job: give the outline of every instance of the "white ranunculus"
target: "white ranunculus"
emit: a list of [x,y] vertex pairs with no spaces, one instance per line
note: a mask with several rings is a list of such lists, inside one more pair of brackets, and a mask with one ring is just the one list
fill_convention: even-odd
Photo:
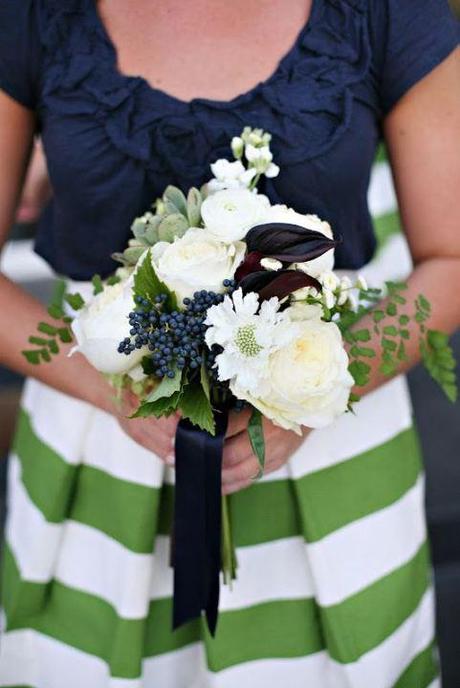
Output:
[[[333,236],[330,224],[321,220],[318,216],[309,214],[301,214],[290,208],[285,205],[274,205],[269,208],[265,221],[268,222],[281,222],[295,224],[319,232],[332,240]],[[317,258],[306,262],[294,264],[295,268],[300,270],[317,279],[322,273],[332,271],[334,264],[334,249],[332,249]]]
[[132,279],[110,286],[106,286],[103,291],[98,294],[82,309],[78,312],[71,325],[77,344],[70,353],[81,352],[94,367],[104,374],[119,374],[127,372],[139,364],[142,358],[149,351],[146,347],[135,349],[130,355],[120,354],[117,350],[118,344],[129,335],[128,315],[135,307],[132,291]]
[[180,302],[183,298],[193,296],[194,292],[203,289],[210,291],[220,292],[224,290],[223,283],[224,279],[232,279],[238,266],[243,260],[246,248],[244,242],[224,243],[205,229],[197,228],[189,228],[181,238],[177,238],[173,243],[159,242],[151,249],[152,262],[157,275],[177,296]]
[[254,193],[246,189],[229,190],[217,191],[206,198],[201,207],[202,219],[206,229],[217,238],[225,242],[232,242],[243,239],[250,228],[263,221],[270,204],[266,196]]
[[[279,426],[300,433],[300,427],[320,428],[327,426],[346,411],[350,392],[354,381],[348,370],[348,358],[344,348],[339,328],[333,323],[323,321],[310,312],[307,319],[299,321],[296,316],[297,329],[290,343],[271,354],[269,358],[267,384],[261,388],[256,395],[250,395],[236,384],[230,384],[233,393],[239,398],[246,399]],[[285,313],[289,316],[289,308]]]

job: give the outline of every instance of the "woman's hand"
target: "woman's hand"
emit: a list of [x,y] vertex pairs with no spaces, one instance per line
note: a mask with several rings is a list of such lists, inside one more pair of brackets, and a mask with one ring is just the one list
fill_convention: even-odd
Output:
[[175,415],[165,418],[158,419],[154,418],[143,418],[131,419],[129,416],[136,410],[138,403],[134,394],[126,389],[123,393],[121,402],[114,414],[124,432],[128,435],[137,443],[154,453],[168,465],[174,466],[174,438],[179,417]]
[[[249,411],[243,411],[239,413],[231,412],[224,449],[222,479],[222,488],[223,494],[230,494],[250,486],[259,472],[259,463],[252,449],[247,431],[247,427],[249,416]],[[264,474],[275,471],[282,467],[305,439],[310,430],[304,427],[302,438],[293,432],[280,428],[267,419],[263,419],[263,426],[266,456]]]

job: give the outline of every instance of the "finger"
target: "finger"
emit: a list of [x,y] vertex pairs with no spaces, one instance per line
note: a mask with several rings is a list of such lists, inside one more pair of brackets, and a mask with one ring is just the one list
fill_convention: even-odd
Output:
[[236,482],[224,485],[223,484],[222,490],[222,494],[225,495],[231,494],[240,491],[249,487],[253,484],[253,480],[246,480],[244,481]]
[[250,409],[244,409],[239,412],[232,411],[229,415],[229,420],[226,435],[226,437],[232,437],[246,430],[247,429],[250,415]]
[[253,479],[259,475],[260,467],[258,460],[252,456],[241,462],[236,465],[222,471],[222,483],[225,484]]
[[224,469],[232,467],[251,456],[253,453],[249,438],[247,434],[241,434],[226,440],[224,444],[223,461],[223,467]]

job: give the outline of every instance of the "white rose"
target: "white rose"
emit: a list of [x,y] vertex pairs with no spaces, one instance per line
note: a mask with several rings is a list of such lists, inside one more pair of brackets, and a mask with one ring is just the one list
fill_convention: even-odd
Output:
[[266,270],[272,271],[276,271],[281,270],[283,266],[282,262],[278,260],[273,258],[266,257],[261,259],[260,263],[262,267]]
[[250,228],[262,222],[269,206],[269,201],[265,196],[254,193],[246,189],[216,191],[205,200],[201,207],[201,215],[206,229],[217,238],[226,242],[231,242],[243,239]]
[[199,228],[189,228],[181,238],[176,239],[173,243],[159,242],[151,249],[152,263],[159,278],[175,293],[180,301],[184,298],[193,296],[194,292],[203,289],[210,291],[223,292],[223,279],[232,279],[238,266],[243,260],[246,248],[244,243],[238,242],[230,244],[220,241],[206,230]]
[[[332,240],[333,236],[330,224],[321,220],[317,215],[303,214],[298,213],[285,205],[274,205],[268,209],[265,222],[281,222],[295,224],[319,232]],[[332,271],[334,264],[334,249],[332,249],[317,258],[306,262],[294,264],[295,268],[300,270],[317,279],[322,273]]]
[[294,336],[290,343],[269,356],[267,381],[256,397],[248,394],[233,384],[231,386],[233,392],[237,397],[246,399],[279,426],[300,433],[300,426],[319,428],[327,426],[346,411],[353,379],[348,370],[348,358],[344,348],[340,331],[336,324],[323,321],[317,317],[311,317],[299,321],[296,317],[296,324],[299,329],[294,331]]
[[111,286],[106,286],[103,291],[98,294],[82,309],[78,312],[71,325],[74,334],[78,345],[72,349],[71,354],[78,351],[84,355],[92,365],[102,373],[111,374],[119,374],[127,372],[139,364],[142,358],[149,351],[146,347],[135,349],[130,355],[120,354],[117,350],[118,344],[129,335],[128,315],[135,307],[132,291],[132,280],[127,280]]

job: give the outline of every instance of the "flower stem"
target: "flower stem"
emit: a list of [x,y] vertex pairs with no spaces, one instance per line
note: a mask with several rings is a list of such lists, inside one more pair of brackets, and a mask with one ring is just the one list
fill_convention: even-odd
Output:
[[228,499],[224,494],[221,501],[222,505],[222,567],[224,584],[231,586],[232,580],[236,580],[236,575],[237,563],[233,540],[230,517]]

